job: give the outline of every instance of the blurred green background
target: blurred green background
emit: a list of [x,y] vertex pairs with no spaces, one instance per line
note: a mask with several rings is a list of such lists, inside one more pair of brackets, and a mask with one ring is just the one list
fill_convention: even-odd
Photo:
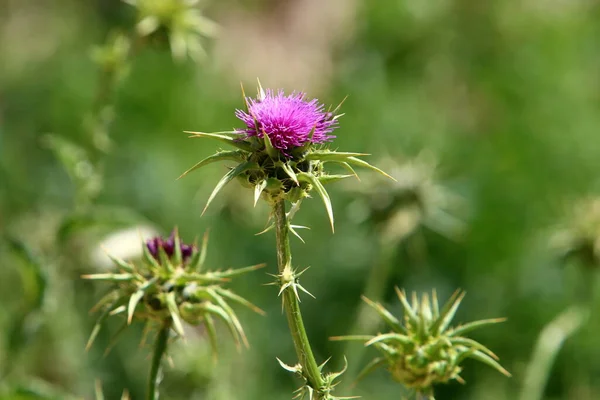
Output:
[[[372,154],[369,161],[395,171],[392,161],[400,166],[397,186],[362,172],[362,183],[352,181],[330,187],[336,215],[336,232],[333,236],[319,198],[306,201],[295,221],[313,228],[303,234],[306,244],[293,241],[294,264],[310,267],[301,283],[317,297],[301,301],[308,331],[320,362],[332,355],[331,368],[341,368],[345,351],[358,356],[350,361],[352,369],[365,364],[373,353],[360,353],[360,346],[327,341],[330,336],[348,334],[359,317],[360,297],[370,280],[392,311],[400,310],[393,286],[420,291],[436,288],[443,301],[458,287],[468,292],[455,322],[506,316],[509,322],[475,332],[473,337],[490,347],[513,376],[509,379],[476,362],[465,363],[465,385],[454,383],[438,388],[436,399],[510,400],[518,396],[537,335],[548,322],[577,298],[577,268],[562,268],[547,245],[548,232],[563,218],[565,206],[580,197],[596,194],[600,164],[600,3],[593,0],[428,0],[254,0],[206,1],[205,13],[222,26],[218,38],[203,41],[208,55],[202,63],[173,61],[167,45],[159,40],[137,52],[114,94],[114,119],[108,130],[113,146],[105,156],[92,152],[90,159],[103,157],[103,185],[93,206],[81,205],[80,196],[96,189],[95,173],[79,150],[90,148],[89,116],[99,89],[98,68],[89,53],[116,29],[130,29],[136,22],[135,8],[116,0],[3,0],[0,4],[0,339],[0,395],[5,399],[93,398],[94,380],[100,379],[107,399],[117,399],[126,388],[134,399],[143,398],[150,348],[139,346],[141,326],[127,329],[108,356],[102,354],[120,324],[117,318],[107,324],[90,352],[83,350],[95,318],[87,313],[104,288],[82,281],[79,275],[103,269],[97,246],[108,235],[132,228],[113,251],[134,252],[139,246],[136,230],[140,225],[167,234],[176,224],[188,242],[210,228],[209,262],[215,269],[267,262],[271,273],[276,269],[273,233],[254,236],[264,228],[268,212],[263,205],[252,208],[252,192],[231,183],[201,219],[201,209],[225,168],[214,165],[176,181],[183,171],[219,147],[216,142],[186,139],[183,130],[217,131],[239,126],[233,111],[243,105],[238,82],[252,95],[256,77],[266,86],[305,91],[327,104],[337,104],[347,95],[335,148]],[[299,382],[277,364],[275,356],[292,365],[296,359],[275,287],[262,286],[272,279],[261,270],[233,283],[236,291],[268,312],[266,318],[238,309],[252,347],[238,354],[224,329],[219,365],[212,366],[208,347],[199,332],[172,348],[173,368],[165,368],[164,399],[288,399]],[[600,399],[600,324],[593,314],[588,324],[565,344],[552,368],[546,399]],[[359,395],[366,399],[398,399],[407,394],[381,370],[338,394]],[[434,212],[425,219],[403,195],[445,192],[446,196],[426,198]],[[436,173],[419,175],[419,162],[437,160]],[[384,271],[379,282],[372,271]]]

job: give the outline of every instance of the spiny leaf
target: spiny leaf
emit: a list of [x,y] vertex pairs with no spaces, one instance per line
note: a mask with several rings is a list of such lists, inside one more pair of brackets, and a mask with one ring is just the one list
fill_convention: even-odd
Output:
[[448,327],[454,317],[456,312],[466,293],[462,291],[456,290],[440,312],[440,316],[432,325],[431,330],[434,335],[436,335],[444,332]]
[[363,341],[363,342],[371,340],[374,337],[370,335],[349,335],[345,336],[334,336],[329,338],[329,340],[334,341]]
[[[277,159],[279,155],[279,154],[278,150],[274,148],[270,138],[263,129],[262,132],[262,137],[264,141],[265,145],[265,149],[268,155],[273,159]],[[256,127],[258,130],[258,125],[255,121]]]
[[217,304],[219,306],[228,314],[232,322],[238,331],[243,342],[247,349],[249,347],[249,343],[245,334],[242,326],[237,316],[233,310],[216,291],[207,288],[207,292],[213,299]]
[[179,234],[178,229],[179,228],[175,227],[174,232],[174,253],[175,265],[180,266],[182,263],[183,259],[182,257],[181,242]]
[[207,208],[218,193],[224,186],[236,177],[250,169],[257,168],[258,164],[255,162],[251,162],[247,161],[238,165],[227,173],[223,177],[219,182],[211,194],[203,211],[202,210],[202,215],[206,212]]
[[258,264],[246,267],[234,269],[229,269],[225,271],[216,271],[210,273],[221,278],[229,278],[235,276],[241,275],[245,273],[257,270],[265,267],[266,266],[265,262],[260,264]]
[[495,369],[506,376],[511,377],[512,375],[505,369],[495,360],[486,354],[478,350],[473,352],[467,357],[474,359],[483,363]]
[[504,318],[496,318],[494,319],[488,319],[470,322],[452,329],[447,332],[447,336],[460,336],[471,331],[481,327],[498,323],[504,322],[508,319]]
[[386,365],[387,362],[385,358],[381,357],[380,358],[376,358],[374,359],[361,370],[356,379],[355,383],[359,381],[369,374],[376,370],[378,368],[382,366]]
[[345,162],[348,158],[352,157],[365,156],[370,155],[365,153],[345,152],[338,152],[327,150],[316,150],[307,154],[305,157],[306,160],[331,161],[338,161]]
[[240,136],[238,132],[234,131],[227,131],[211,133],[199,132],[187,131],[183,131],[186,133],[191,134],[190,138],[210,138],[215,139],[236,147],[242,150],[249,152],[253,151],[252,147],[248,142],[242,141],[238,138],[226,135],[227,134],[231,134],[235,135]]
[[184,332],[183,325],[181,321],[175,297],[175,291],[167,293],[165,298],[168,309],[172,319],[174,331],[175,330],[179,336],[184,337]]
[[403,310],[406,316],[407,316],[411,323],[416,325],[418,323],[418,319],[412,307],[408,302],[407,297],[406,299],[406,294],[397,287],[395,287],[395,290],[397,295],[403,306]]
[[388,311],[379,303],[374,302],[369,299],[363,295],[361,297],[363,301],[364,301],[375,310],[394,331],[406,333],[406,329],[402,325],[400,321]]
[[108,317],[112,309],[118,304],[123,301],[122,299],[118,299],[112,303],[109,307],[107,307],[97,320],[93,328],[89,338],[86,345],[85,350],[88,351],[91,347],[101,329],[103,323]]
[[187,170],[176,179],[182,178],[188,174],[198,169],[215,162],[223,161],[227,160],[236,161],[240,162],[244,160],[244,152],[239,150],[233,151],[225,151],[217,153],[207,157],[196,164]]
[[222,296],[232,301],[234,301],[249,308],[250,309],[259,314],[264,315],[267,313],[249,301],[242,297],[227,289],[221,288],[216,288],[217,292]]
[[134,271],[134,266],[131,264],[117,257],[110,254],[105,250],[106,255],[110,258],[113,263],[117,265],[120,269],[127,273],[133,273]]
[[401,334],[395,333],[384,334],[378,335],[366,342],[364,346],[369,346],[376,343],[381,342],[394,342],[398,343],[402,345],[406,345],[411,343],[411,339],[407,336]]
[[111,281],[115,282],[130,281],[136,279],[133,275],[128,273],[124,274],[104,273],[99,274],[94,274],[82,275],[81,278],[90,280]]
[[197,268],[198,271],[202,270],[206,261],[208,244],[209,236],[209,230],[206,230],[203,236],[203,239],[200,251],[200,256]]
[[254,206],[256,207],[258,201],[264,189],[266,188],[267,184],[267,180],[265,179],[255,185],[254,196]]
[[223,320],[227,326],[231,334],[234,339],[237,349],[241,350],[240,334],[231,320],[229,316],[222,308],[215,305],[209,302],[205,302],[201,304],[200,303],[199,308],[215,315]]
[[205,314],[204,317],[205,325],[209,338],[210,343],[211,345],[213,361],[216,361],[218,357],[218,347],[217,334],[214,322],[212,318],[209,314]]
[[354,157],[349,157],[345,159],[346,162],[359,166],[370,169],[379,173],[388,178],[394,180],[392,181],[397,181],[396,179],[391,176],[380,169],[376,167],[361,159]]
[[355,176],[353,175],[324,175],[318,178],[321,183],[326,184],[335,182],[351,177]]
[[327,192],[322,183],[311,174],[301,172],[298,176],[299,179],[312,184],[322,199],[325,205],[326,210],[331,224],[332,232],[334,232],[334,219],[332,206],[330,198]]
[[297,185],[299,184],[298,179],[298,177],[290,165],[285,162],[279,162],[275,164],[284,170],[284,171],[292,180]]
[[131,296],[128,303],[128,307],[127,312],[128,310],[127,323],[130,325],[135,311],[135,309],[138,303],[144,295],[145,291],[141,289],[139,289],[133,294]]
[[472,339],[463,337],[456,337],[451,339],[451,343],[457,345],[461,345],[475,350],[479,350],[484,353],[496,360],[499,360],[498,356],[489,349],[483,345],[476,341]]

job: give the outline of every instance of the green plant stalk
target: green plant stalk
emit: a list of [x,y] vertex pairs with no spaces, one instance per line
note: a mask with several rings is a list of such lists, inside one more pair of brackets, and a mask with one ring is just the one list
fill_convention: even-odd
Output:
[[430,390],[422,391],[417,391],[416,394],[416,400],[435,400],[432,389],[428,389]]
[[148,400],[159,400],[159,384],[162,379],[160,371],[161,369],[161,362],[163,357],[166,352],[171,326],[171,321],[169,321],[164,323],[157,336],[154,346],[154,351],[151,365],[146,398]]
[[[316,391],[323,386],[324,382],[309,342],[300,310],[299,301],[291,287],[287,289],[282,293],[284,306],[290,330],[299,362],[302,367],[302,372],[308,381],[309,385]],[[286,267],[291,268],[291,253],[289,239],[289,228],[285,208],[285,200],[279,200],[273,206],[273,211],[275,220],[277,251],[278,269],[280,274],[283,274]]]
[[541,400],[555,359],[565,340],[571,336],[584,325],[589,316],[589,307],[580,305],[575,305],[566,309],[547,325],[543,329],[538,338],[532,358],[527,368],[525,376],[524,385],[521,393],[520,400]]

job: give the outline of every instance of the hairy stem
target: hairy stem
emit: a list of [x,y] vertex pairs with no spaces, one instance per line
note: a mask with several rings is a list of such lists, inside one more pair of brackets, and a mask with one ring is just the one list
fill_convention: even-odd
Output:
[[161,368],[161,362],[163,357],[166,352],[167,346],[171,325],[171,321],[169,321],[164,323],[157,336],[154,346],[154,350],[148,383],[147,394],[146,400],[159,400],[159,384],[162,379]]
[[583,326],[589,315],[589,309],[584,306],[571,306],[560,314],[545,327],[540,334],[531,360],[527,368],[523,387],[520,398],[522,400],[539,400],[543,398],[543,393],[549,377],[553,363],[565,340],[571,336],[579,329]]
[[[309,342],[300,310],[299,301],[291,287],[289,287],[282,293],[284,306],[290,330],[299,362],[302,367],[302,371],[311,387],[316,390],[323,386],[323,380]],[[291,270],[291,253],[289,241],[289,228],[285,208],[285,200],[280,200],[273,205],[276,228],[277,256],[279,273],[284,274]]]

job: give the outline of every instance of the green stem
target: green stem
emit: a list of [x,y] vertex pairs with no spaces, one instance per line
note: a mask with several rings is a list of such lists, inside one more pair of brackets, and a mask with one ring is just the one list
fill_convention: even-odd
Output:
[[[324,382],[311,348],[304,325],[300,309],[299,301],[291,287],[283,291],[283,298],[284,306],[295,348],[303,373],[311,387],[316,390],[323,386]],[[285,200],[280,200],[273,205],[276,228],[277,256],[279,273],[282,274],[291,270],[291,253],[289,241],[289,228],[285,208]]]
[[170,321],[164,323],[159,332],[156,339],[148,383],[147,395],[146,400],[159,400],[159,392],[158,387],[162,379],[160,369],[161,371],[161,362],[163,357],[166,352],[168,341],[171,325],[171,321]]
[[434,395],[433,389],[424,389],[426,390],[418,391],[416,393],[415,400],[435,400]]
[[522,400],[541,400],[555,359],[565,340],[574,334],[587,321],[589,314],[589,309],[584,306],[571,306],[560,314],[545,327],[540,334],[531,360],[527,368],[523,387],[520,398]]

